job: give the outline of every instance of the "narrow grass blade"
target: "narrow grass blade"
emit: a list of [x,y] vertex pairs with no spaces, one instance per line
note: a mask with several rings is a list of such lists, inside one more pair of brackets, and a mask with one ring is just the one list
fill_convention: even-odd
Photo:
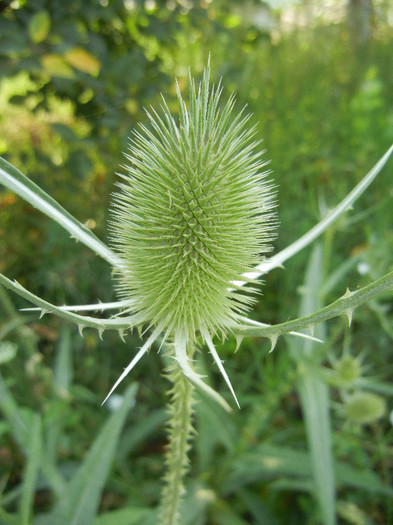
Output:
[[151,517],[154,513],[152,509],[133,507],[127,507],[123,509],[114,510],[101,515],[97,517],[94,521],[94,525],[142,525],[146,522],[147,518]]
[[308,443],[310,451],[315,491],[319,504],[324,525],[334,525],[336,522],[336,504],[334,459],[332,453],[332,447],[331,428],[329,408],[329,391],[327,385],[316,375],[316,371],[309,370],[298,382],[298,390],[301,402]]
[[[243,453],[240,459],[231,464],[231,470],[226,477],[223,487],[223,493],[227,495],[233,491],[238,492],[243,486],[260,480],[273,479],[278,479],[277,486],[288,487],[287,483],[291,482],[292,490],[304,490],[305,486],[311,487],[312,469],[311,459],[309,453],[288,447],[262,444],[255,446],[252,453]],[[336,471],[338,483],[350,487],[365,490],[370,493],[384,494],[393,499],[393,487],[383,483],[379,477],[372,471],[353,467],[343,463],[338,463]]]
[[[290,354],[295,361],[300,372],[297,384],[306,430],[308,444],[310,451],[315,490],[315,494],[320,506],[321,517],[324,525],[336,525],[336,505],[334,460],[332,452],[331,426],[329,408],[329,392],[326,383],[320,378],[318,361],[315,357],[316,353],[314,349],[315,343],[309,340],[302,342],[298,340],[290,342]],[[305,282],[303,287],[304,293],[301,303],[300,316],[306,315],[314,311],[320,306],[318,292],[322,285],[323,252],[319,244],[314,247],[306,272]],[[323,337],[323,323],[317,327],[319,337]]]
[[249,525],[250,521],[246,521],[240,516],[236,510],[234,510],[229,502],[222,500],[220,500],[219,504],[217,504],[212,508],[211,512],[212,518],[214,523],[218,525],[229,525],[227,524],[236,525]]
[[73,376],[72,357],[71,334],[69,326],[64,326],[61,332],[60,340],[57,346],[54,373],[54,381],[56,388],[63,392],[68,392],[71,385]]
[[389,383],[379,380],[371,378],[361,377],[356,381],[355,386],[360,389],[368,390],[374,392],[387,396],[393,396],[393,384]]
[[216,403],[212,403],[202,397],[200,402],[197,406],[197,420],[198,438],[195,443],[195,447],[197,451],[198,464],[198,468],[200,472],[208,471],[210,465],[214,464],[217,449],[222,447],[229,456],[232,453],[236,444],[236,434],[234,422],[232,418],[228,418],[227,413],[222,410]]
[[137,388],[134,383],[126,392],[122,405],[108,420],[97,437],[79,469],[69,483],[54,510],[48,515],[40,519],[39,524],[74,525],[92,525],[95,519],[102,491],[105,485],[110,468],[116,453],[120,435],[128,413],[135,400]]
[[0,409],[8,421],[12,431],[13,437],[25,453],[27,453],[29,446],[29,438],[28,425],[26,425],[25,418],[22,418],[19,408],[8,388],[2,376],[0,374]]
[[117,266],[121,265],[119,258],[101,241],[87,228],[70,214],[51,197],[38,186],[24,175],[16,168],[0,156],[0,183],[15,193],[56,222],[71,234],[71,236],[84,244],[112,265]]
[[18,517],[14,517],[16,516],[10,514],[0,507],[0,524],[3,525],[19,525],[18,521]]
[[[13,397],[1,375],[0,376],[0,409],[9,423],[14,438],[21,448],[26,456],[28,456],[31,445],[30,429],[34,426],[35,415],[30,409],[20,409]],[[42,472],[52,488],[57,495],[62,494],[64,489],[64,481],[60,473],[51,463],[47,455],[41,456],[41,466]]]
[[23,480],[19,512],[19,525],[28,525],[31,523],[31,519],[35,493],[36,489],[36,483],[41,464],[41,460],[43,448],[41,417],[35,413],[32,426],[29,430],[30,441],[26,467]]
[[117,461],[121,464],[125,462],[128,455],[141,443],[156,432],[158,427],[162,427],[167,422],[168,416],[164,409],[159,409],[155,411],[147,414],[131,427],[124,432],[121,442],[119,444],[117,455]]

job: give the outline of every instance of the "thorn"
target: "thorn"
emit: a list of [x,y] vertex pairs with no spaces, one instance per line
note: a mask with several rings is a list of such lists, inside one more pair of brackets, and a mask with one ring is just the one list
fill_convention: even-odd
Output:
[[118,332],[120,339],[125,343],[124,331],[123,329],[119,329]]
[[151,345],[155,342],[159,334],[161,328],[156,329],[150,336],[131,361],[128,366],[124,369],[122,373],[111,389],[107,396],[105,398],[101,405],[102,406],[107,400],[111,395],[116,388],[131,371],[138,362],[146,352],[150,349]]
[[347,298],[352,296],[356,294],[356,291],[350,291],[349,288],[347,288],[345,293],[343,294],[342,298]]
[[235,352],[237,352],[242,342],[243,338],[243,336],[236,334],[235,337],[236,343]]
[[83,338],[83,331],[86,327],[85,325],[79,324],[78,325],[78,330],[81,337]]
[[223,365],[223,361],[220,358],[216,350],[213,342],[208,332],[202,332],[202,336],[206,342],[207,345],[214,360],[218,367],[220,372],[226,383],[230,391],[233,396],[238,407],[240,410],[240,405],[237,398],[228,376]]
[[40,316],[39,314],[39,319],[43,318],[45,314],[46,315],[48,312],[49,314],[49,311],[44,309],[41,309]]
[[97,329],[100,340],[103,341],[103,337],[102,336],[104,332],[105,329],[103,328],[99,328]]
[[345,314],[347,316],[348,320],[348,324],[349,328],[351,326],[353,311],[353,309],[350,309],[346,311]]
[[201,376],[195,372],[195,370],[190,366],[186,348],[186,336],[182,333],[177,333],[174,338],[175,356],[179,367],[184,376],[192,383],[209,397],[219,403],[225,410],[229,412],[232,410],[230,406],[221,395],[201,380]]
[[269,352],[270,353],[272,353],[276,345],[278,337],[277,335],[272,335],[274,336],[269,336],[269,338],[271,346]]

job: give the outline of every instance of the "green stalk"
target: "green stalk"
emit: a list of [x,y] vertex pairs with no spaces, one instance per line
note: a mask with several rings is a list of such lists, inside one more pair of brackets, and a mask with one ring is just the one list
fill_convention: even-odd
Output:
[[241,336],[264,337],[270,338],[274,344],[279,336],[283,335],[295,330],[299,330],[308,328],[312,330],[315,325],[326,320],[342,315],[346,315],[350,324],[353,310],[365,303],[375,298],[382,293],[387,292],[393,289],[393,271],[391,271],[379,279],[351,293],[348,289],[345,294],[330,304],[309,315],[279,324],[260,327],[255,327],[243,326],[236,328],[235,333]]
[[167,427],[168,431],[168,442],[165,459],[166,467],[166,472],[164,476],[164,485],[161,496],[161,500],[160,525],[178,525],[179,521],[179,508],[183,494],[185,493],[184,478],[189,466],[189,462],[188,453],[191,447],[191,440],[194,434],[192,422],[194,412],[193,405],[193,395],[194,387],[177,366],[172,368],[168,372],[168,378],[171,382],[172,386],[169,392],[170,398],[168,405],[168,412],[170,416]]

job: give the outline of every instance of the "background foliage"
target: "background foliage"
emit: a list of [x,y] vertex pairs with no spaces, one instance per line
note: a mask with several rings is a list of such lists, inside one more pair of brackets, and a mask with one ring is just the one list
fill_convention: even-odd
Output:
[[[223,1],[49,0],[0,2],[0,153],[30,177],[104,240],[110,198],[131,130],[146,119],[143,107],[160,104],[160,93],[174,101],[174,76],[185,90],[189,65],[197,76],[211,52],[213,76],[223,79],[226,94],[236,90],[239,107],[247,103],[264,143],[279,190],[281,228],[275,250],[282,249],[308,229],[347,193],[393,141],[392,14],[387,2],[358,2],[305,5]],[[70,524],[55,496],[62,494],[64,508],[72,508],[83,486],[94,503],[77,523],[98,525],[153,522],[163,468],[166,379],[162,376],[163,358],[152,353],[135,369],[127,399],[136,403],[128,414],[112,405],[100,408],[100,402],[141,341],[135,333],[125,344],[110,334],[100,341],[96,333],[86,331],[83,340],[74,329],[57,320],[17,311],[27,304],[0,289],[0,408],[5,418],[0,422],[0,488],[3,494],[0,523],[45,523],[54,508]],[[315,504],[310,471],[309,445],[301,409],[303,361],[291,340],[281,342],[270,356],[267,341],[247,339],[234,356],[235,341],[230,339],[220,349],[243,409],[229,417],[205,402],[200,403],[184,523],[317,524],[327,520]],[[356,312],[350,330],[342,318],[323,327],[325,343],[313,355],[313,372],[328,388],[340,524],[393,524],[392,488],[393,457],[392,400],[392,300],[387,297]],[[80,245],[72,242],[62,229],[7,191],[0,191],[0,271],[53,303],[81,304],[115,299],[108,266]],[[322,304],[383,274],[391,266],[393,249],[392,178],[389,166],[351,212],[323,238],[317,281],[308,281]],[[299,314],[309,250],[267,277],[255,318],[265,322],[279,322]],[[226,391],[207,358],[199,356],[215,388]],[[358,401],[363,392],[373,393],[375,400]],[[372,403],[371,417],[361,417]],[[352,408],[360,401],[360,413]]]

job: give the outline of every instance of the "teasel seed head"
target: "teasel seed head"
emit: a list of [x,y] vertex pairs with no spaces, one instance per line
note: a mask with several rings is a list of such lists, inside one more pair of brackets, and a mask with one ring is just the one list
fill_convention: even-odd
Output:
[[243,110],[235,114],[234,95],[221,107],[222,86],[209,87],[210,69],[209,64],[198,87],[190,76],[189,104],[185,104],[177,84],[178,117],[173,117],[164,97],[159,111],[152,109],[148,112],[149,126],[142,125],[134,134],[126,157],[128,161],[119,183],[119,191],[114,197],[111,222],[111,242],[124,264],[118,276],[120,296],[132,300],[137,324],[154,328],[187,352],[187,342],[201,336],[211,349],[211,338],[217,333],[226,333],[235,326],[254,301],[251,294],[255,287],[239,288],[234,281],[245,280],[242,276],[260,262],[269,251],[276,225],[275,192],[264,168],[266,164],[262,159],[263,150],[258,152],[255,127],[248,126],[250,117]]

